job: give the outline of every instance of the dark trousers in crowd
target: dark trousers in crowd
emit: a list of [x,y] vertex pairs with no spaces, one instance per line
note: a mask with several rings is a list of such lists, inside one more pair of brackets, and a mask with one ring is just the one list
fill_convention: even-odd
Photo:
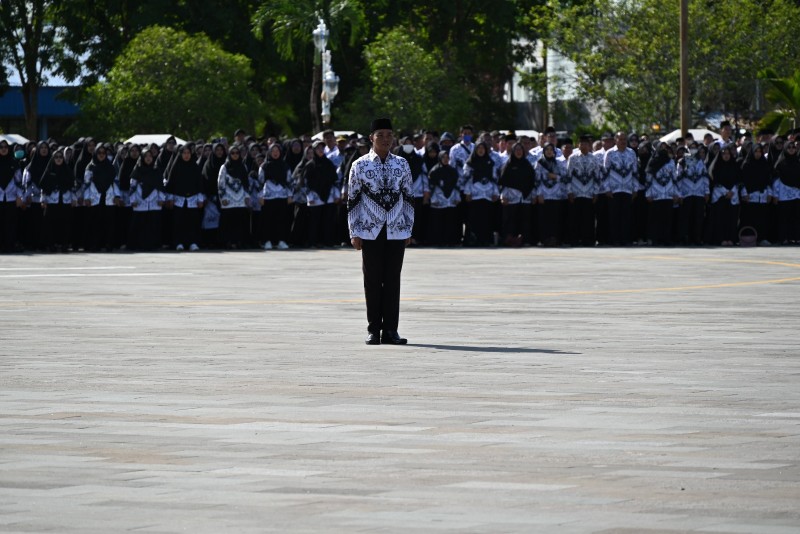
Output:
[[247,228],[246,238],[243,245],[247,247],[253,247],[264,243],[265,239],[264,234],[264,224],[263,219],[264,215],[262,209],[248,209]]
[[427,237],[427,225],[429,217],[430,206],[426,204],[425,205],[423,197],[415,197],[414,202],[415,213],[413,229],[412,230],[412,238],[417,243],[423,243]]
[[25,249],[31,251],[41,250],[45,247],[43,239],[43,210],[40,203],[34,202],[25,208],[22,213],[22,232],[23,244]]
[[562,240],[562,225],[564,200],[544,200],[543,203],[538,204],[539,236],[540,243],[545,246],[559,246]]
[[730,199],[722,198],[712,205],[710,213],[711,221],[711,239],[710,243],[717,245],[725,241],[738,242],[738,226],[739,206],[731,203]]
[[758,237],[758,241],[768,240],[769,228],[769,217],[770,213],[769,208],[770,204],[762,204],[746,202],[741,204],[740,217],[740,229],[749,226],[754,228]]
[[[182,207],[175,206],[171,211],[170,216],[172,224],[172,244],[174,248],[178,245],[182,245],[187,248],[192,244],[199,244],[201,219],[203,210],[199,208],[190,208],[186,204]],[[164,221],[162,218],[162,225]]]
[[134,250],[145,251],[159,250],[161,247],[161,228],[162,210],[153,210],[149,211],[134,211],[131,215],[131,225],[129,237],[129,247]]
[[0,201],[0,252],[6,253],[15,251],[17,244],[17,233],[19,210],[14,202]]
[[596,239],[599,244],[604,245],[609,244],[609,209],[610,199],[606,194],[602,194],[597,197],[595,208],[596,218]]
[[101,203],[95,206],[87,207],[85,221],[86,225],[85,238],[86,249],[90,251],[95,251],[103,249],[110,252],[114,248],[115,230],[115,214],[116,206],[109,206],[105,204],[104,199],[101,199]]
[[46,206],[43,211],[43,223],[44,241],[50,250],[66,250],[69,246],[72,233],[72,216],[73,208],[71,204],[55,203],[51,203]]
[[703,229],[706,205],[705,207],[705,197],[693,196],[683,198],[679,211],[679,228],[678,233],[679,241],[683,244],[701,245],[703,241]]
[[451,245],[459,243],[461,238],[461,224],[458,211],[456,207],[450,207],[448,208],[431,208],[429,215],[428,244],[436,246]]
[[387,240],[387,233],[385,225],[375,240],[363,240],[362,249],[362,267],[367,310],[368,332],[380,335],[381,330],[397,332],[399,320],[400,290],[400,281],[405,249],[405,240]]
[[782,242],[800,242],[800,200],[793,200],[789,201],[782,201],[778,203],[779,219],[779,240]]
[[646,199],[644,194],[639,194],[632,202],[632,212],[631,235],[631,239],[635,242],[644,241],[649,238],[648,223],[648,208],[649,204]]
[[494,202],[485,199],[474,200],[469,202],[469,224],[468,226],[470,233],[465,242],[477,246],[486,246],[493,243],[494,220]]
[[336,205],[332,204],[325,204],[317,206],[308,206],[306,210],[307,216],[307,245],[311,247],[328,246],[332,245],[332,238],[334,234],[335,210]]
[[667,245],[672,243],[672,227],[673,205],[674,203],[672,199],[666,200],[655,200],[648,203],[648,237],[654,245]]
[[574,246],[587,246],[591,247],[595,246],[596,241],[595,234],[595,204],[592,198],[575,198],[568,206],[568,215],[570,243]]
[[223,237],[226,247],[242,248],[247,245],[249,238],[250,218],[249,209],[245,207],[236,207],[234,208],[223,208],[221,211],[221,218],[220,223]]
[[290,235],[291,243],[298,247],[302,247],[306,246],[308,237],[308,206],[303,203],[295,203],[294,206]]
[[71,236],[70,242],[74,251],[87,248],[86,239],[86,219],[90,208],[82,205],[80,201],[78,205],[72,209],[71,217],[72,221]]
[[617,246],[625,246],[629,245],[631,239],[630,235],[632,216],[632,195],[627,193],[614,193],[608,204],[608,213],[609,231],[608,240],[610,244]]
[[115,208],[115,247],[121,248],[130,246],[129,239],[129,233],[133,208],[123,206]]
[[261,211],[261,218],[263,225],[263,238],[265,243],[270,241],[273,245],[277,245],[280,241],[288,242],[289,224],[290,222],[289,215],[291,207],[285,198],[274,199],[266,200]]
[[502,234],[505,245],[518,246],[530,240],[531,208],[530,204],[521,204],[506,204],[502,206]]

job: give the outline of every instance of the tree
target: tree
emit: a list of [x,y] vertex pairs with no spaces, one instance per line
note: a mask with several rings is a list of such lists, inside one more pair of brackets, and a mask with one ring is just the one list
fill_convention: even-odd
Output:
[[[39,87],[46,82],[46,73],[51,68],[56,57],[56,29],[52,17],[52,3],[44,0],[3,0],[0,4],[0,57],[4,64],[8,61],[20,79],[24,110],[27,136],[35,139],[38,135],[38,99]],[[3,70],[3,83],[7,81],[5,69]]]
[[[364,7],[359,0],[269,0],[262,3],[253,16],[253,28],[257,36],[264,37],[264,28],[270,28],[274,42],[282,59],[290,60],[303,56],[313,46],[311,35],[322,18],[330,32],[329,48],[334,51],[344,43],[355,44],[363,34],[367,25]],[[309,105],[314,129],[321,130],[318,108],[321,78],[317,53],[314,53],[313,72]]]
[[110,70],[106,81],[99,82],[88,89],[84,102],[83,116],[77,127],[83,132],[90,132],[98,137],[117,139],[140,133],[168,132],[183,137],[192,138],[229,133],[241,126],[253,127],[253,113],[258,107],[258,99],[249,86],[252,73],[249,60],[245,56],[227,53],[202,34],[193,36],[172,29],[155,26],[143,31],[132,40]]
[[762,121],[762,125],[774,129],[777,133],[782,133],[800,126],[800,69],[796,70],[790,77],[780,78],[774,69],[765,69],[759,76],[768,83],[766,94],[767,100],[777,108],[766,114]]
[[[654,121],[669,129],[676,125],[679,117],[679,3],[656,0],[620,0],[611,4],[603,0],[594,0],[565,6],[553,1],[543,8],[533,10],[532,19],[548,21],[543,26],[553,45],[577,64],[577,77],[574,83],[583,99],[603,104],[606,119],[617,126],[632,129],[647,129]],[[796,65],[800,45],[794,36],[800,31],[800,9],[788,0],[717,0],[711,4],[704,0],[691,0],[690,5],[690,77],[694,109],[742,113],[751,108],[757,97],[757,72],[766,65]]]

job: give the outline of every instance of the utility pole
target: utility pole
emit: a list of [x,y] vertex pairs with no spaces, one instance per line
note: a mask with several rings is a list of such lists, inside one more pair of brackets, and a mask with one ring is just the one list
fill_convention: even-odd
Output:
[[686,136],[690,125],[691,117],[690,99],[688,53],[688,0],[680,0],[680,125],[682,136]]

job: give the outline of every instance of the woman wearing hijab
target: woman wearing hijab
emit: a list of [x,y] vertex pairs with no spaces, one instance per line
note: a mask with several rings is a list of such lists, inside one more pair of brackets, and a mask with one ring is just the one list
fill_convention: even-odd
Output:
[[307,188],[304,178],[305,168],[314,159],[314,149],[310,146],[304,148],[304,157],[297,165],[292,173],[293,195],[293,202],[294,208],[290,233],[291,243],[296,246],[302,247],[307,245],[308,227],[308,207],[307,203],[308,199]]
[[41,190],[40,183],[46,167],[51,157],[51,151],[47,141],[40,141],[32,150],[29,162],[23,172],[23,183],[25,190],[25,203],[23,219],[24,229],[23,240],[26,249],[33,251],[40,250],[50,246],[43,239],[43,213],[41,205]]
[[290,172],[294,172],[298,164],[303,160],[304,151],[302,142],[299,138],[294,138],[284,144],[283,150],[285,163]]
[[479,246],[484,246],[492,244],[494,240],[493,232],[494,220],[494,205],[499,201],[500,195],[497,183],[499,170],[491,156],[491,148],[484,140],[477,144],[465,163],[463,177],[465,198],[469,205],[469,227],[471,231],[470,243]]
[[282,153],[281,146],[276,143],[269,147],[266,161],[261,166],[259,170],[259,183],[263,184],[259,197],[259,201],[262,206],[262,212],[264,244],[264,250],[270,250],[274,247],[282,250],[288,248],[287,244],[289,229],[289,211],[293,201],[292,192],[291,172]]
[[430,196],[429,243],[433,245],[453,246],[459,243],[461,238],[460,220],[458,216],[457,207],[461,200],[461,196],[457,186],[459,179],[458,171],[450,163],[449,153],[443,150],[439,154],[439,162],[430,172],[428,176],[430,192]]
[[132,145],[129,147],[123,147],[117,155],[120,156],[119,169],[117,181],[121,196],[121,201],[120,205],[117,209],[116,226],[117,230],[116,243],[122,249],[126,248],[129,244],[129,233],[132,211],[130,200],[130,180],[131,174],[139,159],[141,151],[138,145]]
[[500,197],[502,205],[504,243],[508,246],[514,246],[518,247],[530,240],[531,210],[535,185],[535,172],[530,162],[526,157],[526,153],[522,144],[517,143],[512,147],[510,157],[502,169],[498,184],[502,188]]
[[219,233],[219,228],[221,213],[221,207],[218,195],[218,182],[220,169],[227,159],[227,148],[222,142],[215,142],[212,146],[210,155],[202,166],[203,191],[206,201],[203,210],[203,217],[201,225],[203,248],[215,248],[220,246],[221,240]]
[[[427,170],[424,157],[416,152],[412,137],[405,136],[400,139],[400,144],[394,152],[397,156],[401,157],[407,161],[412,175],[412,188],[414,200],[415,214],[414,228],[412,230],[412,237],[411,244],[416,245],[423,242],[425,228],[421,215],[426,199],[430,197]],[[349,170],[353,161],[362,155],[362,150],[357,150],[350,159],[343,175],[345,188],[349,177]],[[358,141],[363,144],[365,154],[369,150],[366,141]]]
[[67,163],[63,150],[56,149],[45,170],[40,184],[41,190],[41,204],[43,212],[43,225],[45,240],[51,251],[62,252],[68,252],[71,235],[72,211],[78,203],[78,197],[77,192],[79,187],[72,170]]
[[741,182],[741,170],[736,161],[736,150],[734,144],[728,144],[720,149],[709,169],[712,186],[710,214],[711,220],[711,232],[710,243],[731,247],[738,238],[739,196],[739,186]]
[[676,182],[681,202],[678,214],[678,238],[680,243],[691,245],[701,245],[703,240],[703,228],[706,206],[710,196],[710,185],[708,173],[704,160],[706,155],[707,149],[694,143],[689,148],[688,154],[677,163],[677,178]]
[[94,251],[101,250],[111,251],[114,245],[115,229],[114,221],[115,209],[121,202],[121,194],[115,181],[117,172],[108,156],[108,151],[104,144],[96,147],[92,160],[86,168],[83,179],[83,203],[88,209],[86,216],[86,243],[88,250]]
[[[203,192],[203,179],[201,171],[194,158],[192,147],[188,144],[179,148],[174,162],[169,166],[165,188],[168,203],[173,206],[172,235],[172,246],[178,251],[184,251],[187,245],[192,252],[200,249],[198,245],[203,206],[205,199]],[[161,171],[156,161],[156,170]]]
[[800,243],[800,155],[800,149],[797,138],[785,143],[784,149],[776,164],[775,170],[777,177],[774,182],[773,187],[774,200],[777,204],[779,217],[778,234],[780,242],[785,245],[796,244]]
[[548,141],[543,147],[541,156],[534,167],[536,192],[536,200],[538,204],[538,220],[539,234],[542,245],[550,247],[559,246],[562,240],[562,222],[564,215],[564,208],[568,195],[566,180],[567,180],[567,169],[564,162],[556,159],[556,146]]
[[671,155],[669,146],[661,141],[657,147],[646,168],[646,177],[644,195],[648,204],[648,238],[651,244],[658,246],[671,244],[672,238],[672,223],[673,207],[680,199],[676,182],[676,168],[675,163]]
[[319,139],[312,144],[313,158],[303,169],[303,177],[306,188],[308,223],[308,245],[312,247],[323,245],[329,246],[333,244],[335,224],[335,207],[336,197],[340,198],[340,192],[336,189],[337,175],[336,167],[325,155],[325,143]]
[[160,249],[162,238],[161,221],[162,209],[166,200],[164,181],[160,172],[155,167],[155,159],[151,151],[147,150],[142,152],[130,175],[130,203],[133,211],[131,221],[130,245],[133,250],[150,251]]
[[97,144],[93,138],[87,137],[75,147],[75,151],[73,155],[73,172],[79,185],[79,193],[81,196],[77,205],[72,211],[72,246],[73,250],[86,249],[86,244],[85,239],[88,213],[89,209],[84,204],[82,200],[82,195],[83,181],[86,168],[91,161]]
[[[648,238],[648,203],[643,195],[639,194],[632,202],[632,217],[631,236],[633,243],[640,245],[645,244]],[[645,187],[646,179],[646,170],[647,164],[652,156],[653,147],[651,143],[641,141],[637,134],[633,133],[628,136],[628,143],[630,148],[636,151],[638,167],[636,174],[636,179],[638,183],[638,190],[643,191]]]
[[25,193],[20,165],[12,152],[11,147],[7,141],[0,139],[0,253],[6,253],[14,251],[18,245],[17,240],[17,229],[20,209],[24,203]]
[[242,159],[242,151],[239,145],[234,145],[228,152],[228,158],[220,169],[218,179],[218,195],[221,203],[222,213],[220,224],[226,248],[233,249],[241,248],[246,244],[249,231],[249,209],[251,200],[249,190],[249,182],[248,171]]
[[772,203],[772,189],[774,166],[770,164],[765,152],[765,146],[757,143],[747,155],[742,165],[742,186],[740,192],[741,206],[740,227],[751,227],[755,229],[760,245],[766,246],[771,244],[767,238],[771,225],[769,208]]

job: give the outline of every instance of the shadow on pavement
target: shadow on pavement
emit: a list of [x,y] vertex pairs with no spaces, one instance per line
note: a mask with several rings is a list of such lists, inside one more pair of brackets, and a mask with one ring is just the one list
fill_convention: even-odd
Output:
[[531,353],[554,354],[570,354],[577,355],[582,353],[574,352],[567,352],[556,350],[530,348],[514,347],[473,346],[453,345],[426,344],[415,343],[410,343],[406,346],[413,347],[427,348],[434,349],[473,352],[496,353]]

